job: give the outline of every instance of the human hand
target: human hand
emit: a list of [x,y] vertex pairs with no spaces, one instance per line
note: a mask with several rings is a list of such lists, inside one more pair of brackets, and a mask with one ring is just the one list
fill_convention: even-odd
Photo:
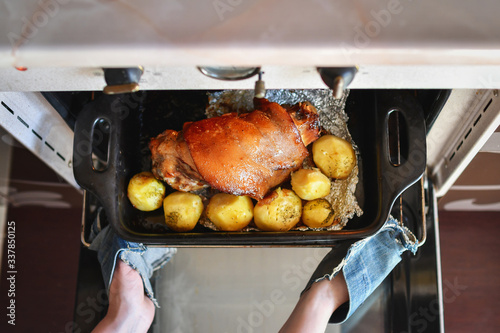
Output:
[[331,280],[327,279],[322,280],[311,285],[301,296],[297,304],[289,318],[280,331],[280,333],[300,333],[304,332],[313,333],[321,333],[325,331],[329,320],[333,312],[341,305],[348,301],[349,297],[346,283],[342,271]]
[[109,304],[108,311],[105,317],[96,327],[92,333],[111,332],[116,333],[135,332],[133,333],[147,332],[153,320],[155,310],[153,302],[144,294],[144,289],[142,280],[138,272],[122,261],[118,259],[109,292]]

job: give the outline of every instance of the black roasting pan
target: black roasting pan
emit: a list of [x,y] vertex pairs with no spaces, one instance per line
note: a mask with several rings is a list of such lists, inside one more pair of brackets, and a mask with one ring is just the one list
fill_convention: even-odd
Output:
[[[351,90],[346,105],[346,112],[349,117],[348,126],[353,139],[359,149],[359,182],[355,193],[363,212],[362,216],[352,218],[341,231],[235,232],[217,232],[198,225],[192,232],[179,233],[162,231],[158,232],[144,228],[144,222],[161,223],[162,209],[149,213],[140,212],[132,207],[126,194],[129,179],[136,173],[150,169],[149,151],[147,147],[147,140],[167,128],[179,130],[184,122],[203,118],[206,92],[194,91],[156,91],[108,96],[100,95],[80,112],[75,127],[73,165],[75,178],[80,185],[98,199],[105,210],[108,223],[124,239],[151,245],[168,246],[331,246],[340,241],[365,238],[377,232],[387,220],[394,202],[399,195],[422,176],[426,166],[426,127],[422,107],[411,93],[400,90]],[[389,120],[395,112],[398,116],[399,131],[389,132]],[[104,151],[105,166],[96,166],[92,158]],[[399,146],[400,160],[396,161],[392,154],[395,146]],[[104,144],[106,148],[98,150]]]

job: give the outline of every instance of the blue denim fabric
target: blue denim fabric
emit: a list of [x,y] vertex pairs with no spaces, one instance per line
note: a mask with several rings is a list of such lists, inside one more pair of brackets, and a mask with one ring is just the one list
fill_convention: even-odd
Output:
[[386,223],[376,234],[368,238],[358,241],[351,246],[341,263],[332,270],[332,273],[316,280],[317,281],[327,278],[331,280],[335,275],[342,271],[346,282],[349,295],[349,301],[337,309],[333,314],[329,323],[342,323],[346,321],[379,285],[401,260],[401,254],[407,250],[415,254],[418,247],[418,242],[413,234],[405,227],[399,225],[397,220],[391,218]]
[[115,232],[108,226],[99,232],[99,218],[93,226],[93,233],[99,233],[95,236],[91,237],[92,241],[90,249],[97,252],[98,259],[101,265],[101,270],[108,293],[118,257],[139,273],[142,278],[146,295],[152,300],[156,307],[159,307],[154,295],[150,279],[154,271],[164,266],[172,257],[177,252],[176,248],[151,248],[139,243],[126,241],[117,236]]

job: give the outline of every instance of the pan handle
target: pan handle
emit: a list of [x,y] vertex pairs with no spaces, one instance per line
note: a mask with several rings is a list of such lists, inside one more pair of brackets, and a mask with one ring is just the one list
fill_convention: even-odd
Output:
[[[106,95],[102,94],[84,108],[80,113],[75,124],[73,151],[73,170],[75,178],[79,185],[99,199],[106,212],[111,212],[117,204],[117,195],[126,191],[126,180],[129,175],[140,168],[140,159],[129,156],[140,150],[136,149],[139,144],[138,129],[139,125],[137,120],[138,114],[134,109],[139,105],[140,97],[136,94]],[[100,146],[100,151],[107,151],[104,157],[106,161],[104,168],[96,168],[93,159],[93,154],[96,146]],[[119,171],[122,176],[123,183],[116,183],[116,176]],[[88,230],[88,226],[82,225],[82,231]],[[136,164],[125,164],[126,159]],[[103,122],[105,126],[97,126]]]
[[[119,130],[120,124],[110,112],[105,112],[111,108],[112,99],[103,96],[87,105],[80,113],[75,124],[73,150],[73,170],[75,178],[79,185],[93,193],[99,198],[105,198],[108,189],[107,186],[109,177],[112,177],[117,162],[115,154],[110,153],[110,149],[117,146],[117,138],[116,131]],[[101,145],[107,137],[107,147],[106,166],[98,169],[94,164],[93,155],[96,146]],[[99,121],[107,123],[108,132],[98,126]]]
[[[82,215],[81,237],[81,241],[84,246],[88,248],[91,244],[86,238],[91,225],[86,225],[86,221],[88,217],[85,210],[87,206],[87,191],[91,192],[98,198],[105,198],[104,194],[107,192],[106,183],[106,179],[112,171],[114,165],[114,161],[110,160],[109,148],[111,144],[111,133],[97,133],[101,130],[97,126],[98,120],[103,119],[108,123],[110,130],[117,125],[112,124],[109,118],[103,115],[98,106],[98,102],[93,102],[80,112],[75,124],[73,148],[73,170],[75,179],[81,187],[85,189],[84,198],[84,211]],[[103,141],[107,137],[108,141],[108,146],[106,159],[107,165],[102,169],[96,169],[94,165],[93,156],[94,147],[98,144],[102,144],[102,142],[97,142],[101,137]]]
[[[396,93],[388,91],[382,91],[378,93],[379,103],[378,103],[380,114],[378,127],[383,133],[379,133],[382,139],[380,147],[381,151],[380,157],[381,159],[380,163],[382,170],[381,188],[384,194],[383,197],[384,204],[390,211],[396,199],[409,187],[422,178],[426,168],[426,125],[423,111],[419,103],[409,94],[405,92]],[[395,133],[391,131],[389,123],[390,117],[394,117],[397,112],[395,125],[399,124],[397,134],[399,137],[393,141]],[[390,156],[399,156],[396,160]],[[394,149],[397,149],[397,154],[394,154]],[[425,235],[425,229],[423,229],[423,235]],[[394,141],[398,143],[394,146]]]

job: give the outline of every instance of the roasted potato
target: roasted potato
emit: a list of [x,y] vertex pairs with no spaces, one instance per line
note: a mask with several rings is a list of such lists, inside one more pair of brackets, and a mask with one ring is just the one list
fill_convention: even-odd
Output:
[[165,221],[168,227],[175,231],[184,232],[192,230],[196,225],[204,209],[203,203],[201,197],[192,193],[178,191],[170,194],[165,198],[163,202]]
[[314,164],[328,177],[338,179],[344,179],[349,176],[356,163],[356,156],[353,147],[348,141],[332,135],[324,135],[314,142],[312,147]]
[[319,169],[301,169],[297,171],[292,173],[291,178],[291,183],[293,191],[302,199],[307,200],[312,200],[320,198],[327,196],[330,192],[331,183],[329,178],[322,173]]
[[254,207],[251,199],[246,196],[239,196],[223,193],[218,193],[211,198],[207,207],[206,213],[209,220],[214,223],[219,230],[226,231],[235,231],[240,230],[248,225],[253,218],[253,211]]
[[165,186],[161,181],[157,180],[151,172],[142,172],[133,176],[129,182],[127,190],[127,196],[134,207],[142,211],[152,211],[161,207],[165,194]]
[[302,200],[291,190],[278,188],[255,205],[254,212],[254,221],[258,228],[264,231],[288,231],[300,221],[302,210]]
[[302,220],[304,224],[311,228],[322,228],[327,227],[332,225],[334,221],[334,212],[330,204],[327,200],[323,199],[317,199],[315,200],[309,201],[304,205],[302,215]]

